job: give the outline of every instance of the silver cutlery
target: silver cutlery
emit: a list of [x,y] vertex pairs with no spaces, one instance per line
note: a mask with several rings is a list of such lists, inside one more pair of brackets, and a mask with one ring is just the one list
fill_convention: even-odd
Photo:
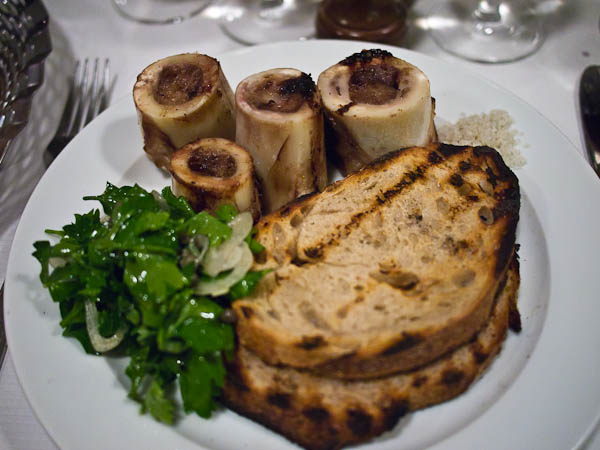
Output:
[[587,67],[581,76],[579,92],[580,110],[585,141],[586,148],[589,160],[597,175],[600,176],[600,66],[596,65]]
[[[52,161],[82,128],[107,107],[110,87],[110,70],[109,59],[105,59],[102,64],[99,58],[95,58],[93,64],[87,57],[83,62],[77,61],[71,85],[70,93],[56,134],[50,143],[45,153],[48,163]],[[4,283],[0,289],[0,369],[7,350],[7,345],[4,324],[3,308],[4,298]],[[3,139],[0,134],[0,144]]]
[[35,0],[2,0],[0,4],[0,166],[8,152],[13,141],[27,123],[34,91],[42,84],[44,72],[44,60],[52,50],[50,34],[48,28],[48,14],[42,2]]
[[110,63],[107,57],[102,64],[99,58],[95,58],[93,65],[87,57],[83,62],[77,61],[71,84],[70,94],[64,109],[57,132],[47,148],[46,155],[47,163],[51,162],[84,126],[85,126],[107,107],[110,88]]

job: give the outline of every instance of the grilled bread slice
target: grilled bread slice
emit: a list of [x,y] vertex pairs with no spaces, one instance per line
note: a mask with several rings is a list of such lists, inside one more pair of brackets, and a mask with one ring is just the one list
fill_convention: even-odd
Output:
[[516,303],[516,296],[519,284],[518,264],[515,260],[508,273],[506,283],[499,291],[491,317],[482,330],[469,342],[426,366],[416,370],[373,380],[348,381],[316,376],[304,371],[267,365],[259,358],[243,347],[239,347],[229,370],[223,394],[223,402],[230,408],[282,434],[305,448],[317,450],[336,449],[347,445],[365,441],[393,428],[401,417],[408,412],[446,401],[464,392],[491,362],[502,346],[509,322],[509,311],[514,317],[519,311],[511,310]]
[[518,180],[495,150],[485,147],[462,147],[440,144],[424,148],[414,147],[392,152],[358,172],[326,188],[324,192],[304,197],[259,221],[257,239],[266,247],[264,257],[254,269],[273,269],[261,281],[253,296],[236,301],[233,306],[238,316],[236,328],[240,343],[268,363],[308,369],[328,376],[353,379],[385,375],[422,366],[471,339],[489,318],[497,286],[503,278],[514,249],[520,202]]

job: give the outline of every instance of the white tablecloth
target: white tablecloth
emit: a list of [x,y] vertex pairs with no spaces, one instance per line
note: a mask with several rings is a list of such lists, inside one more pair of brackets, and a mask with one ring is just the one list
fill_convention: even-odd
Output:
[[[211,17],[216,10],[210,7],[203,15],[181,24],[152,26],[135,24],[120,17],[111,6],[109,0],[53,0],[45,2],[51,17],[51,33],[54,50],[47,60],[45,84],[36,94],[30,123],[19,137],[0,174],[0,280],[4,280],[11,243],[20,214],[30,194],[43,173],[42,154],[51,137],[60,117],[68,89],[67,80],[76,59],[87,57],[110,57],[113,70],[118,74],[112,88],[112,101],[130,94],[135,76],[149,63],[171,54],[194,51],[215,55],[242,46],[224,35]],[[406,47],[464,65],[513,92],[532,105],[562,131],[583,155],[583,140],[578,118],[578,94],[579,76],[586,65],[600,64],[600,32],[599,27],[600,3],[596,0],[544,0],[538,2],[543,11],[547,37],[542,47],[536,54],[517,62],[493,65],[466,62],[442,52],[423,29],[412,27],[405,42]],[[6,361],[0,371],[0,449],[53,450],[57,448],[35,417],[19,385],[11,359],[9,350]],[[419,0],[412,11],[415,18],[424,17],[432,3],[440,0]],[[600,450],[600,432],[583,446],[589,450]]]

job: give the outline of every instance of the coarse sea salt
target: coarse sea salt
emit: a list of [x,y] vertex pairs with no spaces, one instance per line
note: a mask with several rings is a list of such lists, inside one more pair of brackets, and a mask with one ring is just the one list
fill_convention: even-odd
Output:
[[440,125],[437,129],[439,140],[447,144],[476,146],[485,145],[496,149],[510,168],[520,168],[526,164],[526,160],[518,148],[519,141],[517,132],[513,127],[513,120],[507,111],[497,109],[486,113],[463,116],[455,123],[448,123]]

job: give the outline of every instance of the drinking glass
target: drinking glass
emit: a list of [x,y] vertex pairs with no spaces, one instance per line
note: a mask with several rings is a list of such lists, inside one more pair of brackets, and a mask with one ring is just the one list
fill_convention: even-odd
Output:
[[221,15],[220,25],[222,29],[228,36],[237,41],[248,45],[286,40],[306,39],[314,36],[315,14],[320,0],[221,0],[217,5],[221,10]]
[[530,0],[448,0],[437,2],[427,21],[431,36],[441,48],[459,57],[479,62],[495,63],[513,61],[527,56],[538,50],[543,41],[544,34],[541,21],[534,11]]
[[112,4],[123,17],[136,22],[148,24],[162,24],[179,23],[196,15],[203,11],[211,2],[211,0],[111,0]]

